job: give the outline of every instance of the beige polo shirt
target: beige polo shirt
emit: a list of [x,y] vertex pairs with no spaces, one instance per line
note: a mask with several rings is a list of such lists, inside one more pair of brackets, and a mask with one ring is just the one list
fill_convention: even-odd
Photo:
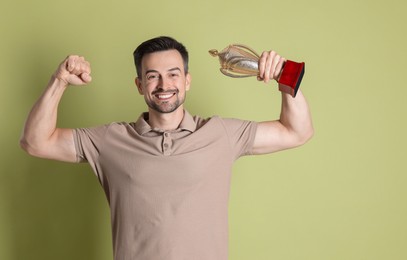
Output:
[[102,185],[110,205],[111,214],[114,260],[228,260],[228,205],[231,171],[234,161],[241,156],[250,154],[257,126],[256,122],[221,118],[216,116],[206,119],[191,116],[187,111],[178,129],[174,131],[163,131],[159,129],[153,129],[147,124],[149,114],[145,113],[134,123],[113,123],[102,127],[74,129],[74,138],[78,161],[88,161]]

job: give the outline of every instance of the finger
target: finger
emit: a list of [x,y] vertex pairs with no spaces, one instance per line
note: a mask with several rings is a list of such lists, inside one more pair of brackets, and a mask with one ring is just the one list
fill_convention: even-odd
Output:
[[76,65],[76,58],[79,56],[71,55],[67,57],[66,62],[66,70],[70,72],[71,72],[75,69]]
[[270,78],[273,79],[277,79],[278,75],[279,75],[279,70],[278,72],[277,67],[281,59],[281,56],[276,53],[275,52],[272,62],[270,72]]
[[88,73],[82,73],[80,76],[83,82],[86,83],[87,83],[91,82],[92,78]]
[[263,80],[264,78],[265,71],[267,56],[268,56],[267,52],[263,52],[260,57],[259,60],[259,74],[258,78],[259,80]]
[[274,72],[275,68],[275,59],[276,53],[273,51],[269,51],[268,54],[268,58],[266,63],[265,74],[265,83],[268,83],[270,79],[274,78],[273,77]]
[[77,56],[72,56],[68,61],[68,71],[73,74],[76,75],[81,75],[82,73],[86,73],[90,74],[90,63],[83,58],[85,57]]
[[275,72],[274,75],[274,79],[278,80],[282,72],[284,65],[286,61],[286,59],[282,57],[281,57],[276,66]]
[[84,71],[89,74],[91,73],[91,67],[89,62],[85,60],[84,64],[85,66]]
[[83,85],[91,82],[92,78],[90,75],[91,72],[90,63],[84,59],[86,58],[76,55],[70,55],[62,62],[58,70],[55,75],[55,77],[60,79],[64,81],[68,84],[75,85]]
[[76,74],[74,75],[79,75],[83,73],[84,71],[84,58],[82,57],[75,57],[75,59],[73,59],[74,64],[73,65],[73,70],[72,68],[71,73]]

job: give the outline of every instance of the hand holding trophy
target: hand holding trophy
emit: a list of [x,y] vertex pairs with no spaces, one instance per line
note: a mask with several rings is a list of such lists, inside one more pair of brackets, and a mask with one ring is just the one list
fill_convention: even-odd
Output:
[[[238,44],[231,44],[220,52],[214,49],[210,50],[209,53],[214,57],[218,56],[221,67],[220,70],[224,75],[235,78],[240,78],[254,76],[259,76],[259,60],[260,56],[252,49],[246,45]],[[280,85],[279,90],[283,92],[288,93],[292,96],[295,97],[300,85],[304,73],[305,65],[304,61],[300,63],[289,60],[286,60],[284,64],[282,71],[279,76],[277,81]]]

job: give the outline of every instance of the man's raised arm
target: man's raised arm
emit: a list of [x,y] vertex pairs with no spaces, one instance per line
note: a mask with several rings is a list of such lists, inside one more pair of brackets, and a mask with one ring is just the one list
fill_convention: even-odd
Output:
[[67,57],[59,66],[57,70],[52,76],[45,90],[33,107],[27,118],[23,132],[20,140],[20,144],[23,149],[31,155],[43,158],[71,162],[76,162],[76,153],[74,145],[72,129],[64,129],[56,127],[58,106],[64,92],[69,85],[85,85],[91,81],[91,74],[90,64],[82,57],[73,55]]
[[[288,94],[282,92],[282,104],[280,118],[274,121],[267,121],[259,123],[254,143],[253,152],[255,154],[263,154],[270,153],[295,147],[302,145],[310,139],[314,133],[311,116],[307,102],[300,89],[298,91],[295,98]],[[260,74],[258,79],[267,83],[272,79],[277,79],[281,73],[284,63],[286,60],[272,50],[268,52],[263,52],[259,61],[259,68]]]

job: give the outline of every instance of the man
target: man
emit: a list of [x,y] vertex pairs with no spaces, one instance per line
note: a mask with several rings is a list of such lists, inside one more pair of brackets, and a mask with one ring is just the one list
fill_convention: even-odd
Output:
[[[244,155],[270,153],[302,145],[312,136],[313,130],[308,105],[300,90],[294,98],[282,92],[282,106],[280,119],[266,122],[256,122],[214,117],[205,119],[190,115],[184,108],[185,97],[191,83],[191,77],[188,71],[188,52],[182,44],[169,37],[159,37],[144,42],[135,50],[134,55],[137,72],[136,84],[148,107],[148,112],[142,114],[135,123],[113,123],[98,127],[77,129],[64,129],[56,127],[58,105],[63,94],[69,85],[85,85],[91,81],[91,66],[83,57],[69,56],[60,65],[52,77],[46,89],[29,114],[21,141],[21,147],[33,156],[69,162],[88,161],[103,187],[110,206],[115,260],[140,259],[160,260],[185,259],[226,260],[228,256],[228,201],[231,169],[234,161]],[[259,80],[266,82],[278,78],[285,60],[273,51],[262,53],[259,63]]]

